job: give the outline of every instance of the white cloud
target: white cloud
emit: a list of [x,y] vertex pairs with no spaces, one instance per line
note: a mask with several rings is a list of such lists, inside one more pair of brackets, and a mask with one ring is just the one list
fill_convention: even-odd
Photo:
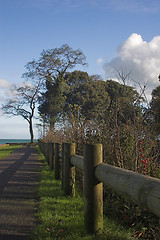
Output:
[[97,61],[98,64],[100,64],[104,61],[103,60],[102,58],[98,58]]
[[8,92],[11,85],[8,81],[0,78],[0,106],[1,104],[5,99],[7,95],[8,97]]
[[0,89],[3,88],[4,89],[5,88],[9,88],[10,87],[10,83],[6,80],[2,79],[0,79]]
[[144,41],[141,36],[135,33],[134,33],[129,36],[129,37],[122,45],[117,48],[117,55],[113,60],[108,63],[106,63],[104,67],[106,75],[107,78],[111,78],[115,77],[115,73],[114,69],[117,68],[125,69],[125,71],[132,71],[132,78],[142,85],[140,86],[147,85],[147,95],[149,96],[154,88],[159,85],[158,77],[160,73],[160,36],[155,37],[149,42]]

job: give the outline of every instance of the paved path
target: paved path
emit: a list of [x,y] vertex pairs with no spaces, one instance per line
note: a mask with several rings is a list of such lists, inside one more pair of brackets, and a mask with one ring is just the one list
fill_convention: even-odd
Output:
[[36,191],[38,186],[40,173],[40,164],[41,166],[40,157],[35,147],[36,146],[23,146],[16,150],[10,155],[4,159],[0,160],[0,240],[27,240],[30,238],[28,236],[31,231],[35,225],[37,220],[35,216],[37,206]]

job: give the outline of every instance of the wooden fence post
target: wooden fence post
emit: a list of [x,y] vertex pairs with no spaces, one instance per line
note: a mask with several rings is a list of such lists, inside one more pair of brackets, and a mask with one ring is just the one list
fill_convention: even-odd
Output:
[[53,170],[55,166],[55,143],[51,142],[47,144],[49,144],[49,165],[51,170]]
[[40,141],[40,148],[44,156],[45,149],[44,151],[44,142],[42,141]]
[[63,177],[64,173],[64,143],[62,143],[62,179],[61,180],[62,186],[61,187],[63,191],[64,189],[64,181],[63,183],[64,175]]
[[59,143],[55,143],[55,179],[58,180],[60,179],[60,167],[59,154],[60,144]]
[[86,231],[89,233],[94,233],[98,231],[103,229],[103,184],[99,182],[95,176],[95,170],[96,166],[102,163],[102,144],[95,144],[91,145],[87,144],[84,147],[84,202],[85,206],[84,213],[84,220]]
[[75,144],[73,143],[64,143],[63,156],[63,183],[64,191],[65,195],[70,195],[75,196],[75,166],[72,165],[70,161],[71,156],[75,154]]
[[48,142],[45,142],[45,151],[44,155],[46,159],[47,163],[49,163],[48,156]]

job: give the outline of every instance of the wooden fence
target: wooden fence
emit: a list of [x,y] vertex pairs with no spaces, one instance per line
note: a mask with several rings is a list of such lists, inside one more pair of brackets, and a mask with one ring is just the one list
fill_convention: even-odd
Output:
[[[82,170],[84,174],[84,215],[85,227],[88,233],[93,233],[103,228],[103,184],[110,187],[117,192],[126,196],[131,200],[143,207],[144,207],[159,217],[160,217],[160,180],[158,179],[142,175],[134,172],[109,165],[102,162],[102,157],[103,153],[102,148],[102,144],[84,145],[84,152],[83,157],[76,155],[75,147],[75,143],[62,143],[62,151],[60,151],[60,144],[56,143],[45,143],[39,140],[39,145],[41,150],[44,154],[50,166],[55,172],[55,179],[62,179],[62,188],[66,195],[75,195],[75,166]],[[62,160],[62,169],[60,169],[60,157]]]

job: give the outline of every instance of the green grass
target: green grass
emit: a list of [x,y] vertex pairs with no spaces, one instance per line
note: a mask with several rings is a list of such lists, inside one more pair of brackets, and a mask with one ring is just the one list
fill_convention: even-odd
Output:
[[6,157],[10,154],[16,149],[20,147],[22,145],[11,145],[13,146],[9,146],[1,147],[0,150],[0,159],[2,159]]
[[78,190],[76,190],[76,197],[65,197],[61,189],[61,185],[60,181],[55,181],[53,171],[50,171],[48,166],[45,161],[43,156],[44,165],[42,168],[41,179],[40,186],[38,191],[39,201],[39,209],[37,215],[39,219],[39,223],[35,229],[32,234],[31,239],[42,240],[51,240],[55,239],[68,240],[77,240],[81,239],[88,240],[94,239],[101,240],[128,240],[133,238],[131,237],[132,233],[114,221],[105,217],[104,220],[104,232],[92,235],[88,235],[85,231],[83,217],[84,219],[84,207],[83,198]]

